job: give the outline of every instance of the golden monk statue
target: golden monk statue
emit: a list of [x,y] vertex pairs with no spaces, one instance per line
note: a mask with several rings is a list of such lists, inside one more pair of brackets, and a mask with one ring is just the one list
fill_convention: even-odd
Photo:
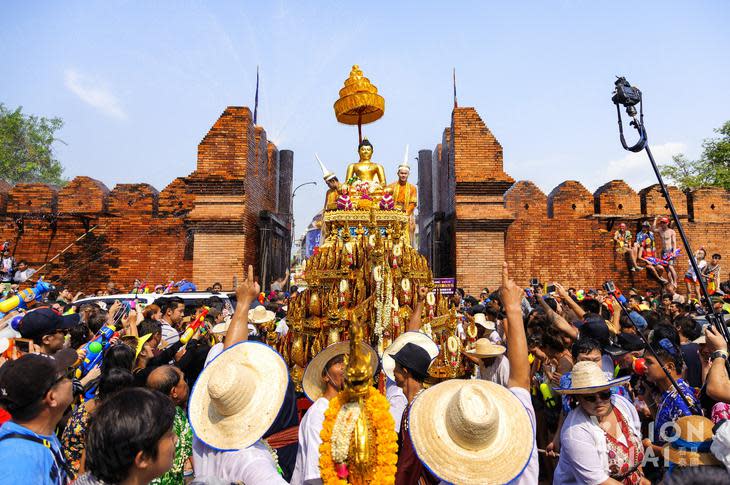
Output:
[[367,139],[363,139],[358,148],[359,158],[359,162],[351,164],[347,167],[346,180],[348,183],[354,175],[361,181],[375,182],[384,188],[386,181],[385,174],[382,165],[372,162],[371,159],[373,152],[373,146]]

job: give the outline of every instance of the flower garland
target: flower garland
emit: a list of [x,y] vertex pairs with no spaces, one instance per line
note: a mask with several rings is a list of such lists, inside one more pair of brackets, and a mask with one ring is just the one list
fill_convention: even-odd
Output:
[[[374,388],[370,388],[364,406],[364,411],[371,422],[375,431],[375,443],[376,447],[375,462],[368,477],[365,477],[366,482],[375,485],[394,485],[397,460],[397,435],[394,429],[394,422],[389,410],[390,406],[388,400]],[[321,438],[319,467],[323,485],[345,485],[349,483],[346,477],[339,477],[336,463],[333,457],[333,433],[337,419],[344,404],[340,394],[331,400],[325,414],[325,418],[320,436]]]
[[361,410],[357,402],[348,402],[341,407],[338,413],[333,427],[331,443],[332,449],[332,457],[336,465],[344,464],[347,460],[349,452],[350,438],[352,434]]

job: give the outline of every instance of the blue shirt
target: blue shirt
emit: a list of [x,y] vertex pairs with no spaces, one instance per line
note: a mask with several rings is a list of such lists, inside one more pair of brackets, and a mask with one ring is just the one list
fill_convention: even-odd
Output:
[[[679,417],[686,416],[695,414],[685,403],[681,396],[673,386],[663,393],[657,411],[654,427],[654,444],[665,444],[661,431],[663,426],[668,422],[675,422]],[[683,379],[679,378],[675,381],[677,381],[678,386],[691,405],[697,406],[694,391]]]
[[[0,484],[47,484],[62,485],[66,483],[66,476],[64,470],[59,466],[58,475],[56,481],[51,481],[50,474],[55,462],[52,452],[42,444],[21,438],[9,438],[0,442]],[[38,435],[29,429],[11,421],[7,421],[0,428],[0,437],[12,433],[20,433],[48,440],[58,456],[62,456],[60,442],[55,435],[48,436]]]

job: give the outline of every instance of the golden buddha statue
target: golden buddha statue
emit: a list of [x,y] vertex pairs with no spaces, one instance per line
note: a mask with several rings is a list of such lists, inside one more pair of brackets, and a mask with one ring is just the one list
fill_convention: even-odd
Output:
[[359,161],[348,166],[345,180],[350,181],[352,177],[357,177],[360,181],[376,182],[381,188],[378,192],[382,192],[382,189],[386,184],[385,172],[381,165],[371,161],[373,150],[372,144],[365,138],[359,145],[358,149],[359,157]]

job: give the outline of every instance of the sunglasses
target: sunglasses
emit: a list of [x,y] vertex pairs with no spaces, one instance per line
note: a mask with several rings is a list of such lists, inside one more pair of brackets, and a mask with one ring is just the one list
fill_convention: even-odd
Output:
[[596,402],[599,397],[602,401],[606,401],[611,399],[610,398],[612,394],[610,390],[605,390],[607,391],[602,391],[595,394],[589,395],[584,395],[583,398],[586,401],[592,403]]

